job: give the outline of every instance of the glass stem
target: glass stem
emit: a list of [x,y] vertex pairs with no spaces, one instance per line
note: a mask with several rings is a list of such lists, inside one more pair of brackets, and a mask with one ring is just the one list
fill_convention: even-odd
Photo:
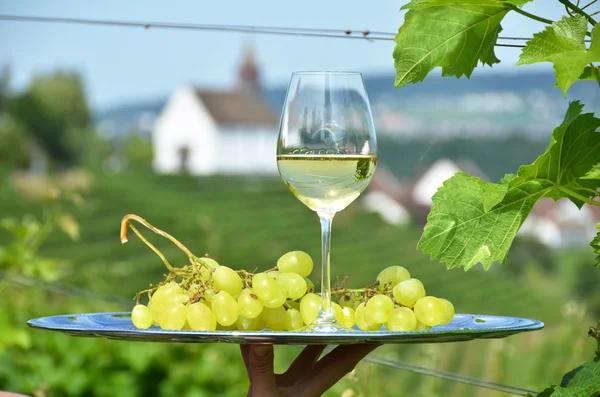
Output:
[[331,303],[331,291],[330,268],[330,256],[331,234],[332,221],[335,214],[335,212],[317,212],[320,218],[322,242],[322,268],[321,291],[321,306],[316,323],[331,323],[335,322],[335,319]]

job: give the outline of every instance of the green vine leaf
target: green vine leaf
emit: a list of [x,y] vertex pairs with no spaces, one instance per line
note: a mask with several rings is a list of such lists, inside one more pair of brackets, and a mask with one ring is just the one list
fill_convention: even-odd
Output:
[[572,17],[564,17],[541,32],[534,35],[533,39],[528,41],[520,56],[517,65],[531,64],[541,62],[552,62],[556,72],[557,85],[565,96],[570,86],[582,77],[586,78],[593,73],[590,67],[586,72],[586,66],[593,62],[600,62],[600,29],[595,26],[591,33],[592,41],[588,50],[585,46],[585,38],[587,31],[588,21],[584,16],[576,15]]
[[501,61],[495,56],[494,47],[501,29],[500,23],[506,14],[514,8],[527,2],[523,0],[504,1],[500,0],[413,0],[402,8],[408,10],[404,22],[395,38],[396,46],[393,54],[396,71],[395,86],[399,87],[409,83],[415,83],[423,80],[429,72],[438,66],[442,67],[442,76],[469,77],[479,62],[490,66]]
[[595,262],[595,266],[600,269],[600,223],[596,225],[596,227],[599,231],[598,232],[590,244],[590,245],[594,251],[597,255]]
[[579,80],[596,80],[596,77],[594,71],[591,66],[586,66],[583,71],[581,75],[579,76]]
[[543,197],[550,197],[554,199],[567,198],[579,206],[597,196],[596,189],[600,188],[600,180],[582,179],[592,168],[600,155],[600,133],[596,132],[600,122],[593,114],[582,114],[582,105],[577,101],[571,103],[562,124],[554,130],[551,142],[546,151],[531,164],[521,167],[516,175],[506,175],[500,183],[489,183],[461,172],[446,181],[433,197],[433,205],[417,248],[444,263],[449,268],[461,267],[467,270],[480,262],[486,270],[496,261],[504,262],[515,235],[537,201]]
[[506,0],[506,2],[510,3],[516,6],[521,7],[527,3],[528,3],[534,0]]
[[592,168],[587,174],[582,177],[582,179],[600,179],[600,163],[596,163]]
[[595,358],[593,361],[587,362],[571,371],[564,376],[560,385],[551,387],[545,390],[536,397],[596,397],[600,396],[600,358]]

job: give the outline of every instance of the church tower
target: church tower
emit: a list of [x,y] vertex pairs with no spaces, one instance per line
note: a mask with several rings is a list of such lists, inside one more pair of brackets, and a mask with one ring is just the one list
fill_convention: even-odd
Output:
[[252,44],[246,44],[244,51],[244,56],[238,71],[238,89],[241,91],[250,93],[258,96],[261,92],[260,81],[260,73],[255,60],[254,47]]

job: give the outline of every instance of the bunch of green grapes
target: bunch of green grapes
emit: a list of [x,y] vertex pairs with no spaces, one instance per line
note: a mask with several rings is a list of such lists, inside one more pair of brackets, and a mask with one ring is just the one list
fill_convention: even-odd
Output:
[[[219,265],[214,259],[206,257],[198,258],[199,265],[171,273],[163,283],[156,287],[143,291],[137,295],[148,293],[149,297],[148,305],[137,304],[132,311],[132,321],[137,328],[145,329],[154,324],[163,329],[174,330],[188,329],[193,330],[210,331],[218,329],[234,329],[246,331],[260,330],[267,327],[277,331],[301,329],[308,322],[308,316],[317,315],[320,304],[320,298],[312,292],[313,284],[307,277],[313,270],[313,261],[309,255],[300,251],[292,251],[282,256],[277,263],[277,267],[269,271],[254,274],[243,270],[236,271],[226,266]],[[312,296],[317,298],[316,302],[311,300]]]
[[[166,330],[194,330],[203,331],[226,330],[257,331],[266,328],[277,331],[295,331],[310,325],[317,319],[321,304],[321,296],[314,292],[314,286],[308,277],[313,271],[313,260],[307,253],[300,251],[291,251],[280,257],[275,267],[265,272],[253,273],[243,270],[236,271],[208,257],[197,257],[174,238],[135,215],[128,215],[122,220],[121,241],[127,242],[126,231],[128,226],[152,249],[159,255],[169,270],[165,280],[135,295],[137,303],[130,314],[136,328],[146,329],[154,325]],[[454,307],[448,300],[427,296],[422,282],[411,277],[408,271],[400,266],[391,266],[381,271],[373,284],[361,289],[348,289],[343,285],[332,289],[332,305],[336,321],[348,328],[357,328],[364,331],[378,331],[384,327],[390,331],[403,331],[426,330],[433,326],[450,323],[454,316]],[[177,269],[130,224],[129,220],[135,220],[157,233],[171,240],[189,256],[190,264]],[[148,297],[148,305],[141,304],[140,299],[146,293]]]
[[340,295],[339,304],[343,310],[353,310],[355,325],[363,331],[378,331],[383,327],[390,331],[399,332],[427,330],[434,326],[447,324],[451,322],[455,313],[453,304],[448,300],[427,295],[423,283],[419,280],[411,277],[407,269],[401,266],[390,266],[381,271],[373,285],[363,289],[336,291],[336,295]]

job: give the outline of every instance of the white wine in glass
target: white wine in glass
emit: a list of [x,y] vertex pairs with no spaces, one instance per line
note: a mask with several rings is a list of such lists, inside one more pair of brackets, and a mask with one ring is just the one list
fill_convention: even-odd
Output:
[[321,291],[322,303],[316,323],[309,330],[324,332],[341,330],[343,326],[336,323],[331,304],[330,277],[330,241],[332,221],[335,214],[350,205],[368,186],[375,171],[377,159],[377,143],[369,103],[362,75],[354,72],[297,72],[292,75],[281,119],[277,152],[277,163],[279,172],[286,185],[299,200],[318,214],[321,223],[322,237],[322,270]]

